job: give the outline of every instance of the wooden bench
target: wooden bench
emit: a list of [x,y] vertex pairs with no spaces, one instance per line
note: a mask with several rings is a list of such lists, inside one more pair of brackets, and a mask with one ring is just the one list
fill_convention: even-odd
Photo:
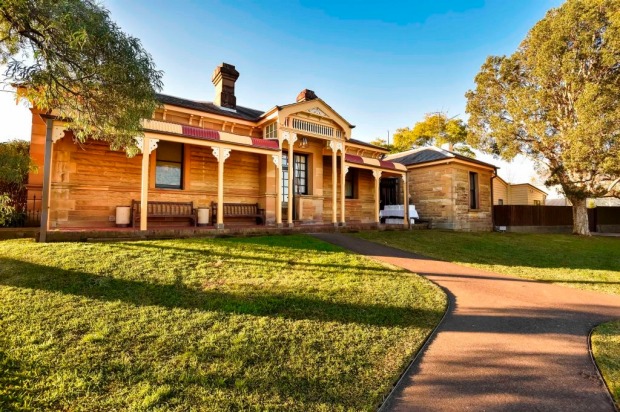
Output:
[[[197,210],[194,209],[193,202],[174,202],[148,201],[147,206],[147,218],[163,219],[174,218],[189,218],[195,227],[197,223]],[[141,218],[141,202],[137,200],[132,200],[132,205],[131,209],[132,217],[132,227],[136,227]]]
[[[225,218],[229,217],[234,218],[245,218],[247,217],[256,219],[256,224],[265,224],[266,221],[265,216],[265,210],[260,208],[258,203],[253,204],[241,203],[223,203],[223,217]],[[212,201],[212,214],[214,225],[217,221],[217,214],[218,204]]]

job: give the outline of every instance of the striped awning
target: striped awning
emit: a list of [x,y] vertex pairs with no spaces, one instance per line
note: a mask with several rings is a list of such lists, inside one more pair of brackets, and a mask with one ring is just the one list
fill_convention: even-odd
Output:
[[161,133],[191,138],[200,140],[215,141],[259,148],[277,151],[279,148],[279,144],[277,140],[256,138],[208,129],[155,120],[143,120],[142,124],[145,131]]
[[378,168],[388,170],[401,171],[405,172],[407,170],[405,166],[399,163],[389,161],[385,161],[376,159],[363,157],[358,155],[346,154],[345,158],[345,162]]

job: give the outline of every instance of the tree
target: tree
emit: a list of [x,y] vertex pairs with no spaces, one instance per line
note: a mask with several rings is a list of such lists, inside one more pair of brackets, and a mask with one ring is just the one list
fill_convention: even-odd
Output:
[[466,93],[469,131],[468,140],[473,146],[509,159],[520,153],[532,158],[548,175],[545,185],[549,186],[559,184],[573,206],[574,233],[589,235],[585,198],[618,195],[618,178],[620,174],[620,35],[620,0],[569,0],[560,7],[550,10],[544,18],[533,27],[512,56],[489,56],[475,79],[476,89]]
[[386,140],[379,137],[369,142],[371,143],[370,144],[387,149],[390,153],[395,153],[399,151],[395,149],[395,148],[393,144],[388,144]]
[[20,140],[13,140],[6,142],[0,142],[0,227],[7,226],[16,226],[23,222],[25,215],[22,214],[27,202],[27,196],[26,185],[29,172],[37,169],[35,164],[29,156],[29,142]]
[[36,166],[29,156],[29,142],[21,140],[14,140],[6,142],[0,142],[0,185],[13,185],[19,188],[23,187],[26,183],[28,174],[31,170],[36,170]]
[[465,143],[467,135],[466,126],[462,120],[455,118],[448,118],[445,113],[437,112],[426,114],[423,121],[417,122],[412,129],[407,127],[398,129],[394,135],[394,145],[397,151],[403,151],[411,149],[413,147],[434,145],[435,146],[440,146],[444,144],[449,144],[449,150],[457,152],[470,157],[475,157],[473,152]]
[[89,137],[108,141],[114,149],[124,148],[132,155],[137,151],[133,137],[141,135],[141,119],[151,117],[158,104],[155,93],[162,88],[162,72],[155,69],[151,56],[143,49],[139,40],[123,33],[110,18],[108,11],[92,0],[0,0],[0,64],[6,65],[6,82],[18,87],[18,98],[25,98],[39,109],[56,114],[67,122],[77,139],[82,141]]

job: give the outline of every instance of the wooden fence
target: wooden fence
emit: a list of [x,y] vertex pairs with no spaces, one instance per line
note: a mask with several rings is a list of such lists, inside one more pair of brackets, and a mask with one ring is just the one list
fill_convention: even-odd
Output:
[[[573,222],[572,211],[572,206],[540,206],[518,205],[497,205],[493,207],[494,221],[494,226],[572,226]],[[596,231],[598,225],[620,225],[620,207],[597,207],[592,209],[588,209],[588,215],[591,231]]]

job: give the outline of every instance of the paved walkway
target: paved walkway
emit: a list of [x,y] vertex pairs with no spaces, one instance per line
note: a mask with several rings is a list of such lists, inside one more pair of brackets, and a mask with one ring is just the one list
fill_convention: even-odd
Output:
[[435,260],[340,234],[317,234],[316,237],[351,250],[423,275],[445,289],[451,301],[451,308],[428,346],[407,372],[385,404],[383,409],[391,411],[445,410],[610,411],[615,409],[590,357],[588,347],[588,334],[595,325],[620,316],[620,297],[585,291],[506,276]]

